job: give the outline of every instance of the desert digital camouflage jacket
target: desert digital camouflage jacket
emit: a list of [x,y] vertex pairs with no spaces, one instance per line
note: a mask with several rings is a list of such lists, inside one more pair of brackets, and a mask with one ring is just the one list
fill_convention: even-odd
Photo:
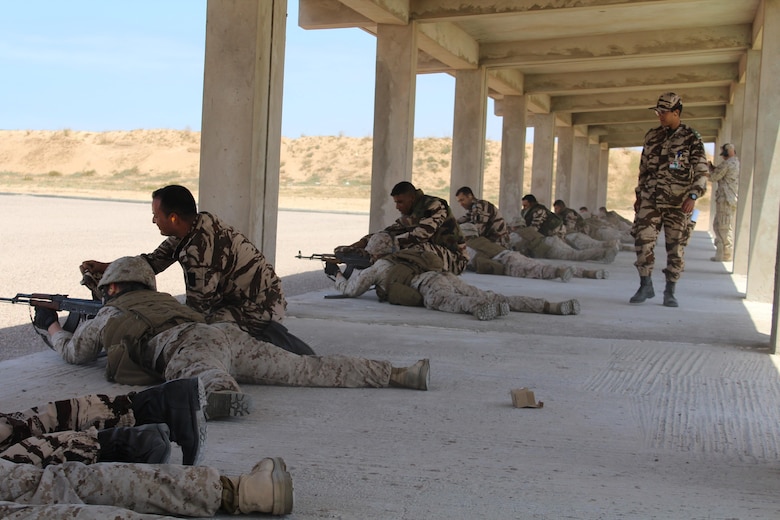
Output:
[[475,200],[465,215],[458,219],[459,223],[472,223],[476,228],[478,235],[498,244],[507,247],[509,243],[509,232],[506,223],[498,209],[495,205],[488,201],[484,200]]
[[638,199],[653,201],[658,208],[679,208],[689,194],[695,194],[700,197],[705,194],[707,177],[709,170],[706,154],[699,134],[687,125],[681,124],[676,130],[671,131],[661,126],[650,130],[645,137],[645,142],[640,161],[638,184],[636,191]]
[[562,220],[567,233],[580,232],[585,232],[587,226],[582,216],[574,209],[566,207],[558,215]]
[[717,187],[715,195],[716,202],[724,202],[733,206],[737,205],[738,182],[740,164],[738,159],[735,155],[718,164],[712,172],[710,176],[712,182],[717,182]]
[[425,195],[422,190],[416,189],[417,194],[410,215],[404,215],[385,230],[397,238],[401,249],[428,242],[445,248],[460,256],[465,246],[465,240],[447,202],[437,197]]
[[285,315],[286,305],[280,279],[261,253],[245,236],[207,212],[200,212],[190,233],[182,239],[170,237],[152,253],[143,255],[157,274],[177,261],[181,264],[185,277],[187,305],[206,316],[207,322],[222,321],[233,321],[253,335],[270,320],[281,321]]

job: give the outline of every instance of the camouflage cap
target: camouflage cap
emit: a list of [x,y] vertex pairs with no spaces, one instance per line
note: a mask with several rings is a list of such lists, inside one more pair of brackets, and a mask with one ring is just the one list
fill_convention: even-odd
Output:
[[156,283],[155,274],[148,262],[143,257],[139,256],[132,257],[128,256],[114,260],[106,269],[101,278],[98,286],[101,288],[111,283],[128,282],[137,282],[143,284],[152,290],[156,290]]
[[658,100],[656,106],[650,108],[650,110],[654,110],[657,112],[666,112],[671,111],[677,108],[682,106],[682,102],[681,97],[673,92],[668,92],[661,95]]
[[399,248],[397,240],[393,236],[386,232],[378,232],[371,235],[365,248],[365,249],[370,255],[380,257],[397,252]]

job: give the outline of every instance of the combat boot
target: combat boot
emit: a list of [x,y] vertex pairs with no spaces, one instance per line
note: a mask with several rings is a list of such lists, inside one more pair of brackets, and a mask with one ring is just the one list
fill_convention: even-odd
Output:
[[603,269],[598,270],[583,270],[582,275],[583,278],[600,279],[609,279],[609,272]]
[[630,303],[641,303],[645,301],[649,298],[653,298],[655,296],[651,275],[645,276],[640,276],[640,287],[636,292],[630,299]]
[[556,277],[560,278],[562,282],[566,283],[570,281],[574,275],[574,271],[572,267],[561,267],[556,269]]
[[724,247],[722,257],[722,261],[725,262],[729,262],[733,261],[733,249]]
[[675,282],[667,281],[666,284],[663,296],[664,296],[663,305],[669,307],[679,307],[678,303],[674,295],[676,283]]
[[207,396],[207,403],[205,409],[205,416],[207,420],[211,420],[219,418],[249,415],[252,405],[251,397],[240,392],[228,391],[216,391],[210,392]]
[[400,368],[392,366],[389,384],[390,386],[420,390],[427,390],[430,380],[430,365],[428,358],[420,360],[412,366]]
[[98,431],[97,437],[100,447],[98,458],[98,462],[117,462],[155,464],[164,464],[168,462],[171,450],[169,436],[169,427],[165,424],[148,424],[143,426],[110,428]]
[[575,315],[580,313],[580,303],[575,299],[558,302],[544,302],[543,312],[546,314],[563,315]]
[[130,393],[131,405],[137,425],[163,423],[167,424],[170,430],[170,439],[181,447],[183,453],[182,464],[187,465],[198,465],[204,454],[206,439],[206,425],[204,413],[205,393],[199,378],[191,378],[170,381],[137,393]]
[[262,513],[274,515],[286,515],[293,511],[293,485],[291,475],[287,472],[285,463],[281,457],[265,458],[256,464],[250,473],[235,477],[220,476],[223,487],[221,508],[231,514],[240,514]]
[[496,304],[491,302],[485,302],[475,306],[472,311],[472,313],[475,317],[481,321],[486,321],[496,319],[499,315],[499,310]]

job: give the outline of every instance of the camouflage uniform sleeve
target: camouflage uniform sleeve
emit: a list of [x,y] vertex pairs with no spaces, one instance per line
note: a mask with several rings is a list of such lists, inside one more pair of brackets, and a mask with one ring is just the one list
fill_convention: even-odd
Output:
[[342,294],[349,297],[357,297],[370,290],[372,286],[380,284],[387,270],[391,265],[388,261],[380,259],[371,266],[362,270],[358,270],[348,279],[342,276],[336,278],[335,287]]
[[691,161],[693,168],[693,177],[691,193],[696,193],[699,198],[707,192],[707,178],[709,174],[709,164],[703,144],[699,135],[695,130],[690,131],[694,137],[691,147]]
[[102,340],[102,330],[109,318],[121,312],[113,307],[102,307],[95,317],[80,324],[73,335],[66,331],[57,332],[51,336],[51,342],[55,351],[59,353],[67,363],[80,365],[89,363],[95,360],[103,349]]
[[546,219],[546,213],[543,208],[537,207],[532,210],[530,227],[534,228],[538,230]]
[[427,216],[422,218],[410,229],[407,228],[406,232],[395,235],[398,239],[399,245],[402,249],[418,244],[428,242],[442,224],[448,217],[447,207],[438,199],[432,199],[426,210]]
[[710,176],[711,181],[718,182],[729,174],[736,175],[735,168],[735,163],[729,160],[725,160],[715,167]]
[[650,178],[648,165],[649,155],[652,148],[650,144],[649,144],[656,129],[647,132],[644,139],[645,143],[641,154],[639,168],[638,182],[635,191],[637,199],[641,198],[642,193],[650,193],[650,187],[648,186],[649,176]]
[[170,237],[163,242],[151,253],[139,255],[146,259],[156,274],[160,273],[166,269],[176,261],[175,252],[181,240],[175,237]]

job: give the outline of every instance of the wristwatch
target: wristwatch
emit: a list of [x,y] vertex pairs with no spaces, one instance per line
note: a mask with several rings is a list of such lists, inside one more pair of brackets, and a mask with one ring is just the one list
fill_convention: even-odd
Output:
[[688,195],[689,198],[695,201],[698,198],[697,194],[693,193],[692,193]]

